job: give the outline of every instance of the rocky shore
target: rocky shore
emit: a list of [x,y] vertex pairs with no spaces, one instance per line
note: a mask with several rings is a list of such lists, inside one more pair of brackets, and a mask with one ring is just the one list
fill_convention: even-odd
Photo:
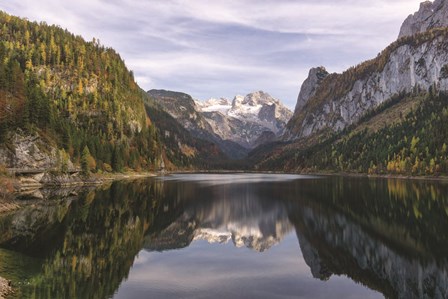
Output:
[[20,208],[23,205],[21,199],[34,200],[41,200],[46,199],[57,190],[64,191],[69,193],[73,190],[81,188],[88,188],[98,186],[116,180],[123,180],[136,179],[155,176],[154,173],[144,172],[146,173],[126,173],[104,174],[100,175],[96,174],[87,178],[76,174],[72,175],[66,174],[57,174],[45,173],[37,177],[27,176],[13,178],[7,177],[0,177],[0,214],[9,212]]
[[73,186],[96,185],[101,184],[103,181],[101,177],[95,176],[88,177],[84,177],[78,174],[54,174],[50,172],[46,172],[32,176],[27,176],[19,177],[16,191],[21,192],[47,187],[69,187]]

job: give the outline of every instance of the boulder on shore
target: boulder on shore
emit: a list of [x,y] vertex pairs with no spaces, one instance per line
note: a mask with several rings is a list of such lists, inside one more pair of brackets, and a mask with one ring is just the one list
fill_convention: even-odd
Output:
[[11,282],[1,277],[0,278],[0,299],[4,299],[5,297],[13,292],[13,290],[11,286]]

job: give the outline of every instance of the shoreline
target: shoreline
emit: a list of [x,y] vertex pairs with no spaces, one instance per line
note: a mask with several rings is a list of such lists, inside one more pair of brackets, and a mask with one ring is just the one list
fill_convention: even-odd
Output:
[[[7,177],[0,177],[0,214],[5,214],[20,209],[23,205],[17,199],[18,196],[26,194],[31,195],[36,192],[42,189],[50,188],[63,188],[100,186],[114,181],[140,179],[158,176],[156,172],[148,172],[132,173],[118,173],[103,175],[105,174],[98,175],[96,174],[86,180],[79,177],[73,179],[65,182],[60,180],[61,177],[56,176],[52,181],[42,183],[28,178],[23,178],[23,179]],[[35,200],[42,200],[42,198],[36,196]]]
[[48,188],[63,187],[61,188],[70,187],[95,186],[104,184],[104,183],[117,180],[124,180],[151,177],[158,175],[153,172],[147,172],[135,173],[131,172],[129,173],[122,173],[100,174],[93,174],[87,178],[83,178],[79,176],[70,177],[66,175],[54,175],[50,180],[43,182],[39,182],[29,178],[15,178],[13,184],[15,184],[16,188],[12,193],[17,193],[35,190],[43,188]]
[[108,182],[123,180],[130,180],[144,178],[155,177],[160,175],[201,173],[206,174],[242,174],[246,173],[251,174],[284,174],[309,175],[327,177],[344,177],[363,178],[386,179],[392,179],[439,182],[448,182],[448,176],[420,176],[389,174],[374,174],[360,173],[338,172],[294,172],[272,171],[236,170],[176,170],[178,171],[154,172],[136,172],[122,173],[92,174],[91,178],[85,179],[78,177],[74,177],[70,180],[63,181],[64,176],[54,176],[51,180],[44,182],[38,182],[30,178],[22,178],[0,177],[0,213],[10,210],[14,210],[18,205],[14,200],[15,195],[23,193],[29,193],[33,191],[45,188],[59,188],[80,187],[99,186]]

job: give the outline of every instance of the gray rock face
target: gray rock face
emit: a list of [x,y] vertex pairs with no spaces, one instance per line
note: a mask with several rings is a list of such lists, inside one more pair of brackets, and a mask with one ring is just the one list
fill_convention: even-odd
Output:
[[437,0],[433,2],[429,1],[421,2],[419,11],[412,15],[409,15],[403,24],[400,30],[399,38],[406,36],[411,36],[415,34],[427,31],[434,28],[444,27],[448,27],[448,2],[444,0]]
[[303,83],[301,87],[294,113],[296,113],[303,108],[310,98],[314,96],[318,87],[322,81],[328,74],[328,73],[324,67],[320,66],[320,67],[310,69],[309,74],[307,78]]
[[[50,169],[56,167],[58,162],[58,150],[45,142],[37,135],[30,135],[26,134],[19,129],[11,138],[11,143],[12,147],[4,147],[0,148],[0,164],[2,164],[9,168],[34,169]],[[68,167],[73,168],[71,161],[68,161]]]
[[271,131],[264,131],[257,139],[254,143],[254,147],[257,147],[264,144],[268,144],[267,143],[279,140],[278,136],[277,136]]
[[448,39],[441,35],[419,45],[403,44],[391,52],[382,71],[370,73],[363,77],[353,81],[351,89],[341,97],[321,102],[312,109],[299,110],[293,118],[296,122],[288,124],[288,129],[284,136],[285,140],[292,140],[308,136],[325,128],[329,128],[335,131],[341,130],[357,121],[370,109],[378,106],[400,92],[410,92],[415,88],[422,90],[427,90],[434,85],[441,91],[448,91],[448,77],[446,73],[448,66]]

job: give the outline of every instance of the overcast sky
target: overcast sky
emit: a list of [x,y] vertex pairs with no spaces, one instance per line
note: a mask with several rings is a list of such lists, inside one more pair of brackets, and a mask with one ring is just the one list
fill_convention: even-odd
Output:
[[14,15],[58,25],[89,40],[96,37],[106,46],[115,48],[134,72],[138,83],[144,89],[167,89],[185,92],[198,99],[204,100],[213,97],[232,97],[237,94],[244,95],[253,91],[262,90],[281,100],[290,108],[294,108],[301,83],[306,78],[310,67],[324,65],[329,72],[340,72],[349,67],[371,58],[396,39],[401,24],[408,15],[418,10],[421,0],[264,0],[78,0],[74,1],[54,0],[0,0],[0,9]]

